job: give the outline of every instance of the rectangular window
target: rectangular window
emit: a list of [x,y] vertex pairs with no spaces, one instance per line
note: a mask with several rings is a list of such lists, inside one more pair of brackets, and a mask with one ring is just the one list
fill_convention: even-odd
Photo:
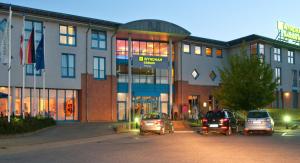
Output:
[[281,49],[279,48],[273,48],[274,61],[281,62]]
[[256,55],[257,53],[257,43],[254,43],[250,45],[250,52],[252,55]]
[[216,52],[216,56],[220,58],[222,57],[222,49],[217,49]]
[[59,28],[60,43],[61,45],[76,46],[76,27],[69,25],[60,25]]
[[294,51],[288,51],[288,63],[293,64],[295,64],[295,58]]
[[206,47],[205,52],[206,56],[212,56],[212,48],[208,47]]
[[201,47],[199,46],[195,46],[195,55],[201,55]]
[[104,50],[106,50],[107,46],[107,36],[105,31],[92,30],[92,37],[91,35],[92,39],[91,37],[92,41],[92,48]]
[[293,87],[297,87],[297,83],[298,85],[297,81],[298,83],[297,78],[297,70],[292,70],[292,82],[293,80],[292,85]]
[[[27,20],[25,20],[25,48],[27,47],[27,44],[32,30],[34,27],[34,32],[35,36],[34,41],[35,39],[35,48],[37,48],[37,46],[40,41],[42,37],[43,29],[43,23],[39,21]],[[41,75],[41,71],[36,71],[34,67],[34,64],[26,64],[26,75],[34,75],[34,70],[35,72],[35,74],[39,76]],[[28,50],[26,49],[25,49],[25,51]]]
[[264,44],[258,44],[258,57],[261,63],[264,63],[264,54],[265,52],[264,48]]
[[63,55],[62,53],[61,64],[61,76],[67,78],[75,78],[75,55],[73,54],[68,54],[64,53]]
[[277,83],[281,85],[281,68],[280,67],[276,67],[275,70],[275,78],[277,81]]
[[106,67],[105,62],[105,58],[101,57],[94,57],[93,70],[93,75],[95,79],[104,79],[106,78],[105,65]]
[[190,45],[186,44],[183,44],[183,51],[184,53],[188,53],[189,55],[190,51]]

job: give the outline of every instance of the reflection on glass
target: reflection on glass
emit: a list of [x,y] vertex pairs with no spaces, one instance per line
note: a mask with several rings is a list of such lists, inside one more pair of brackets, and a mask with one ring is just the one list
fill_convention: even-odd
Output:
[[15,105],[14,114],[18,116],[21,115],[21,89],[19,88],[15,88]]
[[25,89],[24,104],[24,111],[25,115],[30,115],[31,111],[31,101],[30,96],[31,92],[30,94],[30,89]]
[[73,95],[73,91],[71,90],[67,90],[66,93],[66,99],[65,114],[66,120],[73,120],[74,112],[74,108]]
[[74,114],[74,120],[78,120],[78,104],[77,99],[78,101],[77,96],[77,91],[74,91],[74,112],[73,110]]
[[49,116],[56,120],[56,90],[49,90]]
[[64,105],[65,107],[64,103],[65,91],[63,90],[58,90],[58,96],[57,94],[58,98],[58,102],[57,106],[58,104],[58,110],[57,108],[58,112],[58,120],[65,120],[65,109]]

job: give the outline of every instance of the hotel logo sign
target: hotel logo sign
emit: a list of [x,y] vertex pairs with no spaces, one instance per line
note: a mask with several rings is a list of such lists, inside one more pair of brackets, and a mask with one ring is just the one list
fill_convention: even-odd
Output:
[[153,56],[147,56],[133,55],[132,62],[133,60],[133,67],[144,67],[153,68],[164,69],[168,69],[168,59],[167,57]]
[[293,41],[294,43],[298,43],[299,45],[300,41],[300,28],[293,26],[281,21],[278,21],[277,24],[277,28],[279,32],[278,36],[279,38],[279,40],[288,42],[289,41]]

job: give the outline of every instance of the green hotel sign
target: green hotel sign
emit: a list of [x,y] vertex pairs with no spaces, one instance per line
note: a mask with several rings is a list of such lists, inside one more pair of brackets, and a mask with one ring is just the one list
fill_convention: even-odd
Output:
[[151,68],[166,69],[168,68],[168,59],[167,57],[153,56],[147,56],[133,55],[132,59],[133,63],[133,67],[147,67]]
[[281,39],[286,40],[290,40],[296,42],[300,42],[300,28],[284,23],[286,22],[278,21],[277,24],[277,28],[279,31],[279,35]]

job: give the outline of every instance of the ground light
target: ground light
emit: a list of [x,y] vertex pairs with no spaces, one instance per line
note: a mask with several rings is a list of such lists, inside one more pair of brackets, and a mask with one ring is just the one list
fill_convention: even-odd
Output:
[[284,121],[286,125],[286,129],[288,129],[288,124],[290,123],[291,119],[292,118],[288,115],[285,115],[283,118]]
[[139,117],[135,117],[134,121],[136,126],[136,128],[138,128],[140,121]]

